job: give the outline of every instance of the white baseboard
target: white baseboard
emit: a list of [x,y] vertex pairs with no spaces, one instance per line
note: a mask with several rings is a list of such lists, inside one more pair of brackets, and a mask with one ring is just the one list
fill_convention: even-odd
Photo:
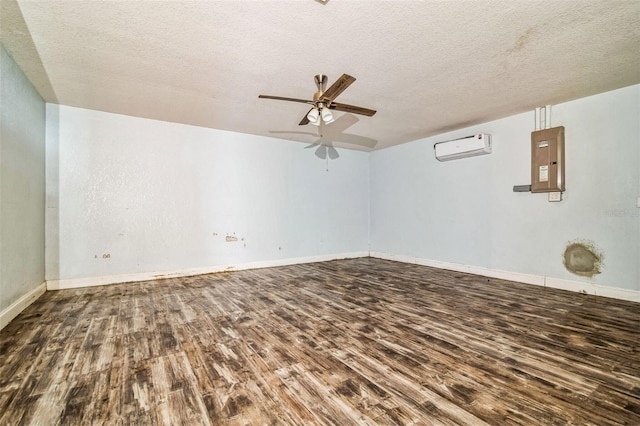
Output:
[[10,323],[14,318],[40,297],[47,290],[46,282],[43,282],[35,288],[24,295],[5,309],[0,312],[0,330]]
[[563,289],[582,293],[586,294],[590,294],[636,302],[640,302],[640,291],[636,291],[627,289],[583,282],[562,279],[550,277],[546,277],[546,281],[545,285],[552,288]]
[[264,268],[326,261],[341,259],[365,257],[369,256],[369,252],[353,252],[349,253],[321,255],[305,257],[278,259],[266,261],[250,262],[242,264],[230,265],[217,265],[208,267],[196,268],[173,271],[150,272],[126,274],[79,278],[52,280],[47,280],[46,285],[47,290],[56,290],[96,286],[132,282],[136,282],[168,278],[191,276],[222,272]]
[[[379,252],[351,252],[353,253],[336,254],[253,262],[236,265],[220,265],[174,271],[152,272],[55,280],[47,280],[46,285],[46,290],[57,290],[153,280],[158,279],[190,276],[229,271],[233,271],[291,265],[351,258],[372,257],[468,273],[495,278],[595,295],[636,302],[640,302],[640,291],[538,275],[492,269],[475,266]],[[0,329],[44,292],[44,288],[40,293],[30,299],[27,294],[0,314]],[[23,299],[28,301],[20,309],[16,308]],[[11,316],[10,312],[15,310],[15,314]],[[5,316],[10,319],[5,321]],[[37,289],[30,293],[36,293]]]
[[520,273],[516,272],[497,270],[482,267],[446,262],[415,257],[389,254],[378,252],[371,252],[370,255],[372,257],[444,269],[501,279],[565,290],[636,302],[640,302],[640,291],[570,280],[562,279],[546,276]]

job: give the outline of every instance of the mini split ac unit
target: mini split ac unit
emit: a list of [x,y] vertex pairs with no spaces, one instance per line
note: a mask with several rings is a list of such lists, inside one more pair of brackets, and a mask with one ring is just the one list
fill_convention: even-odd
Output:
[[438,161],[445,161],[492,153],[491,152],[491,135],[485,134],[477,134],[475,135],[450,141],[441,142],[434,144],[435,156]]

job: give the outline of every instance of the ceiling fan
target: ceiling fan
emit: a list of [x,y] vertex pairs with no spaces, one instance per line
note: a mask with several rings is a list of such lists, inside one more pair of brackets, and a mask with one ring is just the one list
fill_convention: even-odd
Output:
[[265,95],[259,95],[259,98],[280,100],[304,103],[312,105],[312,107],[299,123],[299,125],[305,125],[309,123],[319,125],[322,120],[325,124],[331,123],[334,119],[331,110],[353,113],[368,116],[373,116],[376,112],[376,110],[345,104],[334,102],[335,98],[343,92],[343,91],[357,79],[345,73],[326,90],[327,76],[322,74],[314,76],[314,80],[318,90],[314,93],[313,100],[307,100],[294,98]]

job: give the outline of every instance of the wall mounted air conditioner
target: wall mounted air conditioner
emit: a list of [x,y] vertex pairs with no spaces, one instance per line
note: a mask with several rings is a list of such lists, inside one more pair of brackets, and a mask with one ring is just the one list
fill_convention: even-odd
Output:
[[434,146],[435,156],[438,161],[445,161],[492,153],[491,152],[491,135],[485,134],[476,134],[476,135],[454,140],[436,143]]

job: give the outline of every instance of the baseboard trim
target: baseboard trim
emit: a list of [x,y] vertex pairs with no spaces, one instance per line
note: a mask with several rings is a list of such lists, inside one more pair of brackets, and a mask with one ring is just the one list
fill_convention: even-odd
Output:
[[35,288],[24,295],[5,309],[0,312],[0,331],[6,326],[17,316],[41,296],[44,294],[47,288],[46,282],[43,282]]
[[223,272],[265,268],[352,258],[371,257],[408,263],[473,274],[535,285],[636,302],[640,302],[640,291],[545,276],[485,268],[477,266],[453,263],[416,257],[377,252],[353,252],[349,253],[269,260],[235,265],[222,265],[173,271],[151,272],[92,277],[55,280],[48,280],[0,313],[0,330],[23,310],[47,290],[58,290],[153,280],[167,278],[173,278]]
[[474,274],[489,277],[548,287],[582,293],[636,302],[640,302],[640,291],[570,280],[562,279],[546,276],[491,269],[482,267],[440,261],[408,256],[390,254],[379,252],[371,252],[370,255],[372,257],[432,267],[449,270]]
[[266,261],[250,262],[242,264],[230,265],[217,265],[213,266],[172,271],[149,272],[103,276],[80,278],[52,280],[47,280],[46,285],[47,290],[57,290],[97,286],[133,282],[146,281],[167,278],[174,278],[224,272],[292,265],[352,258],[368,257],[370,252],[352,252],[350,253],[334,254],[292,258],[278,259]]

